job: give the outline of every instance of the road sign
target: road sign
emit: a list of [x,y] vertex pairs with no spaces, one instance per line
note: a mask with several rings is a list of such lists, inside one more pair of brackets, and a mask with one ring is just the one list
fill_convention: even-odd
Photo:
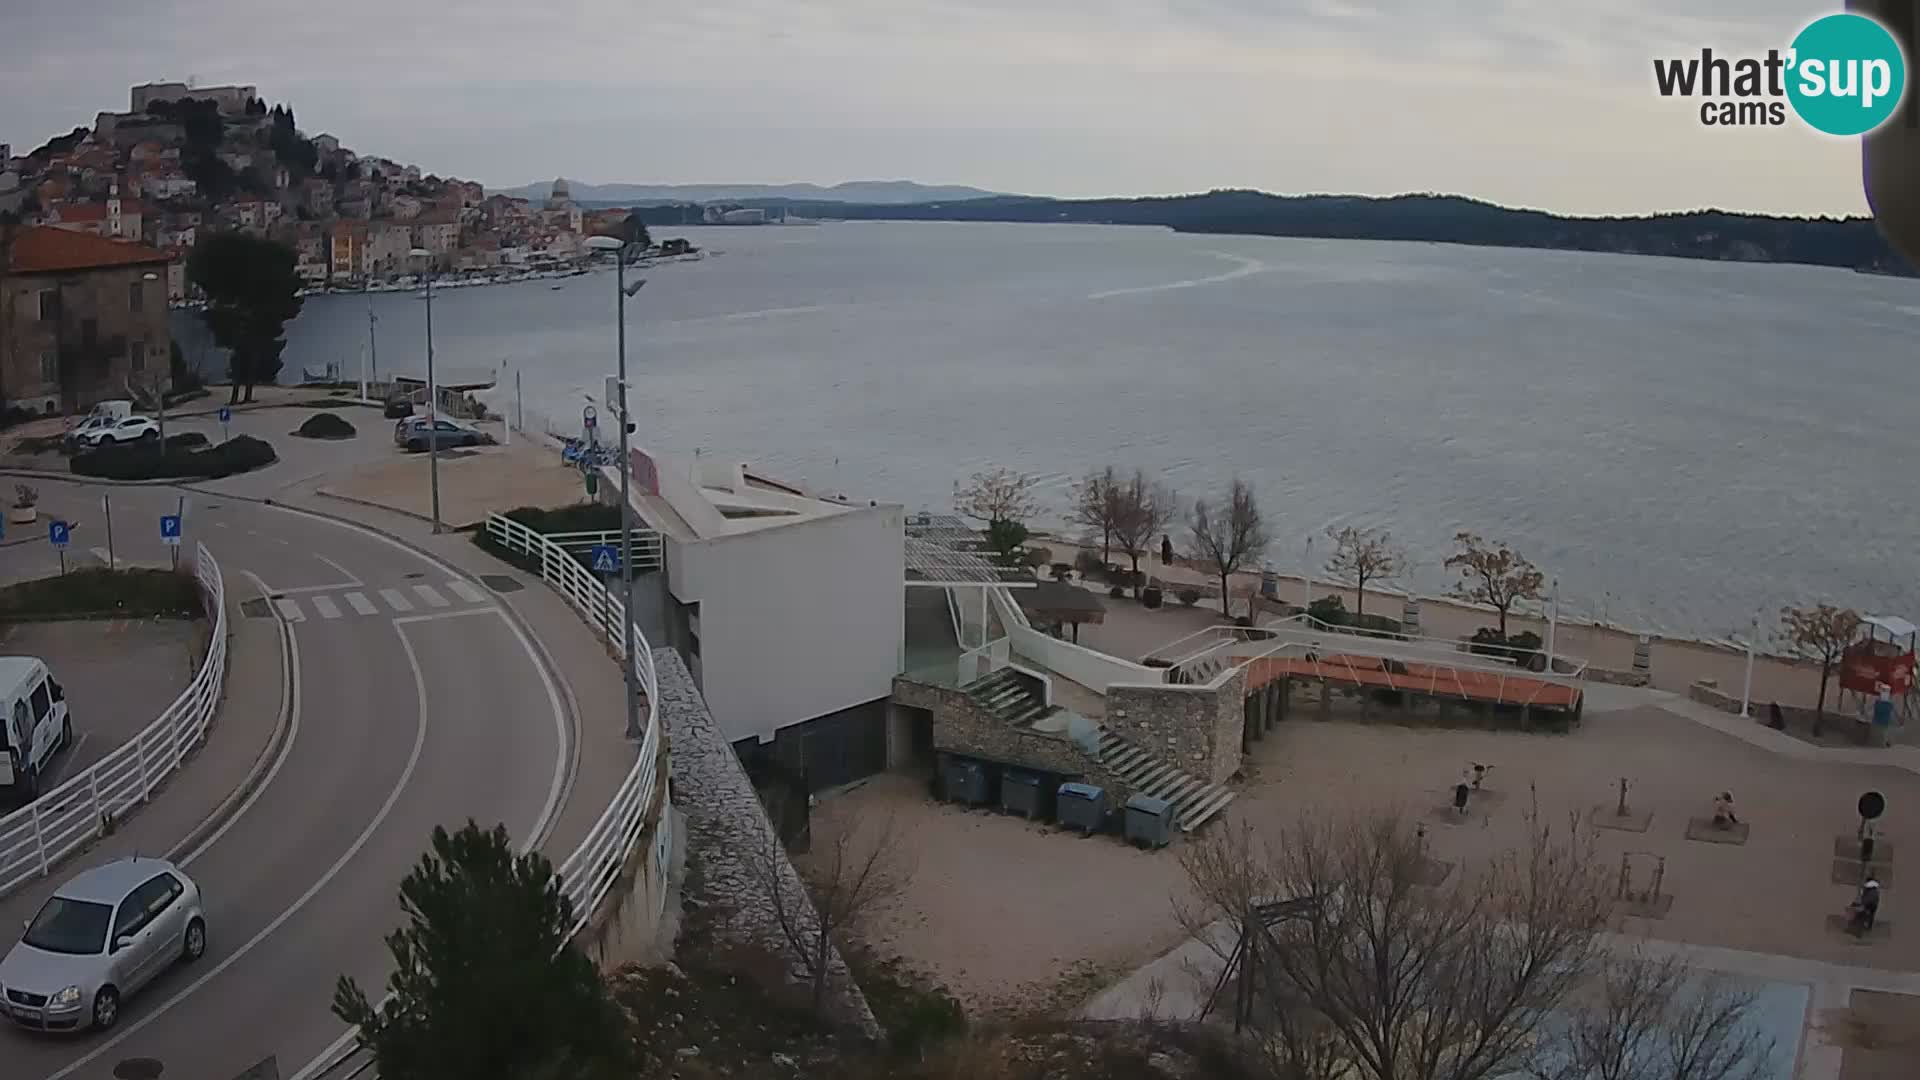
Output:
[[49,539],[52,546],[62,549],[68,546],[70,539],[70,527],[67,522],[60,520],[51,520],[49,524]]
[[583,424],[586,429],[590,431],[595,428],[597,421],[597,412],[593,406],[588,405],[583,408]]
[[160,520],[160,533],[163,543],[169,546],[178,546],[181,542],[181,517],[177,515],[161,515]]
[[220,423],[225,424],[230,422],[232,413],[230,407],[222,406],[218,411],[218,419]]
[[593,571],[600,573],[611,573],[618,572],[620,565],[618,549],[612,545],[601,544],[592,546],[590,560]]

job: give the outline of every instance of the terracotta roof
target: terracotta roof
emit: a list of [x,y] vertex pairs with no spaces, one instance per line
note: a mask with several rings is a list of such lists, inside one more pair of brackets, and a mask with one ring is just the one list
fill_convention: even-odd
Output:
[[[55,208],[61,221],[66,222],[103,221],[108,219],[108,207],[102,203],[63,204]],[[121,199],[123,215],[140,215],[145,211],[137,200]]]
[[86,233],[44,226],[20,229],[13,245],[12,271],[20,273],[43,273],[108,268],[112,267],[169,262],[171,258],[167,253],[136,243],[116,241]]

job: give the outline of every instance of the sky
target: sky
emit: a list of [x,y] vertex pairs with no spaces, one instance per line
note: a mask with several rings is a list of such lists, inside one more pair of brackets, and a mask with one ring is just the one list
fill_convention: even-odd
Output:
[[306,133],[333,132],[349,147],[501,188],[561,176],[588,183],[755,183],[904,179],[1064,197],[1166,194],[1240,186],[1284,193],[1446,192],[1577,215],[1709,208],[1792,214],[1863,214],[1857,142],[1831,139],[1802,126],[1722,129],[1701,126],[1696,105],[1655,94],[1653,58],[1784,48],[1801,25],[1840,6],[1781,0],[1136,0],[434,0],[10,0],[0,22],[0,137],[20,152],[126,104],[129,85],[156,80],[255,84],[268,101],[289,103]]

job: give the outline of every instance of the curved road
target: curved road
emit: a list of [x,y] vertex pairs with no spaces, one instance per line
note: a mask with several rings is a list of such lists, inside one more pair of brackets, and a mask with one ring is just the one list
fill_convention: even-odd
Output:
[[[164,1064],[166,1080],[228,1080],[272,1055],[282,1077],[292,1076],[344,1032],[328,1010],[336,977],[350,973],[377,996],[389,967],[383,937],[401,921],[396,885],[425,849],[433,826],[503,822],[522,844],[541,841],[570,783],[575,745],[557,688],[525,637],[490,596],[449,568],[377,534],[292,511],[195,493],[189,497],[188,542],[204,541],[222,566],[231,598],[246,600],[270,589],[293,658],[288,738],[266,779],[223,828],[180,858],[205,893],[211,944],[200,964],[176,967],[130,1002],[119,1026],[109,1034],[49,1039],[13,1029],[0,1033],[0,1077],[106,1080],[123,1059],[152,1058]],[[115,488],[113,494],[116,529],[170,511],[176,490]],[[145,546],[124,540],[116,554],[137,560],[164,558],[156,537]],[[62,870],[67,876],[88,864],[83,856]]]

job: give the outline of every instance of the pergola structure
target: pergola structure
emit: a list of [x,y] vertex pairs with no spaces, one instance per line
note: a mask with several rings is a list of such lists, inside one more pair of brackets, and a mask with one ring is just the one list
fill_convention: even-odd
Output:
[[[917,514],[908,516],[905,525],[905,584],[909,587],[946,589],[956,605],[955,613],[959,626],[957,643],[962,650],[962,667],[971,659],[977,663],[977,675],[985,675],[993,667],[992,648],[1000,639],[990,638],[991,594],[994,589],[1033,589],[1039,584],[1025,569],[1000,566],[983,557],[984,541],[978,530],[972,529],[960,517],[949,515]],[[980,641],[970,644],[965,639],[966,617],[961,617],[959,597],[973,595],[978,589]]]

